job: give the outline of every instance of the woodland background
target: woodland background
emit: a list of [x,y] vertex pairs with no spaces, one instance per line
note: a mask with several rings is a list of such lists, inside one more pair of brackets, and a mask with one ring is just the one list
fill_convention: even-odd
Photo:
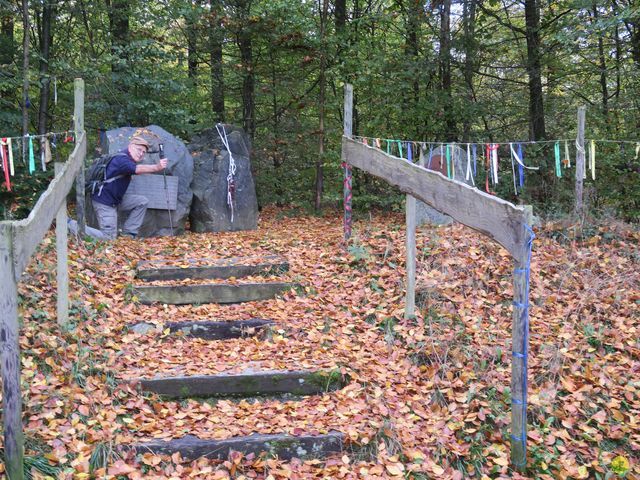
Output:
[[[422,2],[413,0],[168,0],[156,1],[120,0],[0,1],[0,136],[71,129],[74,76],[86,79],[86,125],[93,145],[98,145],[100,129],[157,124],[187,141],[193,133],[222,121],[242,125],[254,139],[253,165],[261,204],[277,203],[319,208],[339,204],[342,194],[340,159],[341,116],[344,81],[355,85],[354,135],[422,141],[505,142],[522,140],[575,139],[577,106],[588,105],[586,139],[637,140],[640,123],[640,5],[629,0],[483,0]],[[597,180],[587,184],[591,211],[612,214],[633,222],[640,218],[640,164],[633,143],[598,143]],[[527,189],[517,201],[534,205],[536,212],[557,215],[570,211],[573,199],[573,172],[556,179],[553,168],[553,144],[539,144],[526,148],[526,162],[543,168],[527,177]],[[51,176],[49,172],[30,177],[23,170],[13,193],[0,191],[3,219],[23,216]],[[382,182],[355,171],[354,208],[400,208],[404,197]],[[497,194],[515,201],[506,180]]]

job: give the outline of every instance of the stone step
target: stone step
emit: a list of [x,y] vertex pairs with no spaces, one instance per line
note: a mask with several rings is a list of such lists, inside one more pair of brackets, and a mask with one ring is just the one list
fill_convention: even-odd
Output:
[[174,398],[203,397],[250,397],[279,394],[291,394],[297,396],[319,394],[340,389],[348,383],[338,371],[246,371],[236,374],[227,374],[200,376],[168,377],[138,380],[142,390],[152,392]]
[[275,325],[274,320],[262,319],[248,319],[246,320],[222,321],[203,321],[173,322],[166,324],[164,328],[169,328],[171,333],[182,333],[187,336],[200,338],[210,340],[220,340],[253,336],[261,332],[267,327]]
[[179,280],[188,278],[197,279],[225,279],[233,277],[238,278],[253,275],[267,275],[283,273],[289,271],[289,264],[282,256],[270,255],[261,258],[258,263],[249,264],[256,257],[236,257],[218,260],[209,264],[203,259],[190,259],[182,262],[184,266],[168,265],[166,261],[139,261],[136,274],[137,278],[148,281],[163,280]]
[[178,285],[165,285],[159,286],[147,285],[135,287],[135,294],[142,304],[151,304],[155,302],[180,305],[180,304],[237,303],[270,299],[292,288],[299,288],[299,284],[283,282],[272,282],[268,283],[222,284]]
[[[172,322],[166,324],[162,327],[162,331],[168,328],[170,333],[176,333],[191,337],[201,338],[208,340],[221,340],[254,336],[263,332],[266,328],[276,324],[272,319],[253,319],[222,321],[194,321]],[[129,326],[130,330],[141,335],[145,335],[152,331],[155,331],[157,327],[153,324],[143,322]]]
[[150,453],[158,455],[171,455],[179,451],[182,458],[191,461],[204,457],[211,459],[226,460],[231,451],[237,451],[246,456],[252,453],[258,456],[263,453],[286,460],[294,458],[307,459],[319,459],[343,451],[345,439],[345,435],[336,431],[331,431],[327,434],[294,436],[286,434],[277,434],[265,435],[257,434],[241,437],[236,437],[224,440],[203,440],[193,436],[186,436],[182,438],[169,441],[156,440],[130,446],[139,454]]

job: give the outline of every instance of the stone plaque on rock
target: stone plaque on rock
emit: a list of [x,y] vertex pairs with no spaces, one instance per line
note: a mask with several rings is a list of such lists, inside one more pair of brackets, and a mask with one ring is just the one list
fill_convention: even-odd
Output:
[[[226,124],[220,126],[219,131],[214,127],[194,136],[188,147],[194,161],[194,171],[192,187],[193,199],[190,215],[191,230],[197,232],[210,232],[251,230],[257,228],[258,208],[254,181],[252,176],[250,159],[251,147],[250,139],[241,128]],[[235,165],[235,172],[232,176],[233,185],[230,189],[228,179],[232,158]],[[225,142],[229,147],[228,151]]]
[[178,178],[170,175],[163,176],[162,174],[145,174],[141,175],[136,175],[132,176],[130,184],[127,190],[127,194],[141,195],[145,197],[149,200],[147,207],[148,209],[171,210],[176,210],[177,206]]

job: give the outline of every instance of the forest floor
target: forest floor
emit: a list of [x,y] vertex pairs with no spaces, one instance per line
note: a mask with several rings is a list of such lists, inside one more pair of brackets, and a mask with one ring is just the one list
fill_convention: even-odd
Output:
[[[504,478],[577,479],[640,478],[640,232],[615,222],[577,232],[556,223],[537,227],[533,249],[530,302],[528,477],[514,473],[509,469],[512,262],[505,251],[478,233],[459,225],[418,228],[418,318],[404,320],[404,214],[374,213],[355,220],[353,241],[346,251],[342,246],[342,219],[335,211],[321,217],[296,215],[291,210],[268,208],[261,213],[258,231],[133,240],[122,238],[112,244],[70,242],[71,324],[61,328],[56,323],[55,240],[48,236],[20,284],[22,371],[26,448],[34,473],[69,478],[416,478]],[[140,305],[133,291],[137,261],[155,259],[222,258],[282,254],[291,263],[288,274],[277,276],[303,284],[274,300],[228,305]],[[209,374],[240,371],[248,366],[257,369],[337,368],[352,381],[341,390],[299,399],[247,401],[168,400],[139,390],[130,379],[170,374]],[[184,461],[179,456],[121,455],[116,447],[154,438],[169,439],[189,434],[212,440],[256,433],[325,433],[333,429],[344,433],[349,441],[345,453],[321,460],[291,460],[235,455],[226,461]],[[269,337],[213,341],[169,335],[163,326],[168,320],[271,318],[277,323]],[[141,321],[157,325],[149,334],[136,334],[129,327]],[[253,279],[232,279],[239,284]]]

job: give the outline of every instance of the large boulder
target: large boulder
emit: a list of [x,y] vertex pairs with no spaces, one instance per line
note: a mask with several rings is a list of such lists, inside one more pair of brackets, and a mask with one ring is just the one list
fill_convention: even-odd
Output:
[[[194,160],[194,173],[192,186],[193,200],[190,216],[190,227],[193,232],[210,232],[251,230],[257,228],[258,208],[255,186],[251,171],[250,155],[251,151],[250,139],[241,128],[226,124],[224,125],[230,152],[226,148],[216,128],[208,129],[193,137],[188,147]],[[228,206],[228,176],[231,156],[237,168],[233,177],[235,188],[232,196],[233,209]]]
[[[165,154],[168,160],[166,172],[167,177],[172,176],[178,178],[176,208],[169,211],[161,204],[156,208],[148,208],[143,224],[139,233],[140,237],[168,236],[172,235],[172,225],[174,235],[184,233],[193,197],[190,187],[193,177],[193,160],[186,146],[182,141],[159,126],[153,125],[143,128],[124,127],[106,132],[106,145],[102,145],[104,153],[114,153],[125,149],[133,135],[141,135],[151,143],[151,150],[157,151],[158,143],[163,143]],[[148,153],[141,163],[146,164],[154,164],[158,162],[159,153]],[[97,226],[89,200],[87,204],[87,218],[90,225]],[[123,219],[119,216],[119,230],[122,226]],[[131,184],[128,192],[135,188]]]
[[[416,201],[416,222],[418,226],[423,224],[442,225],[446,225],[452,223],[453,219],[421,201]],[[452,175],[455,180],[472,186],[471,180],[465,181],[467,162],[467,154],[465,150],[456,145],[450,146],[450,170],[453,165]],[[425,167],[435,171],[438,171],[447,177],[446,145],[435,147],[431,153],[431,161],[429,165],[429,150],[425,151],[424,157]]]

